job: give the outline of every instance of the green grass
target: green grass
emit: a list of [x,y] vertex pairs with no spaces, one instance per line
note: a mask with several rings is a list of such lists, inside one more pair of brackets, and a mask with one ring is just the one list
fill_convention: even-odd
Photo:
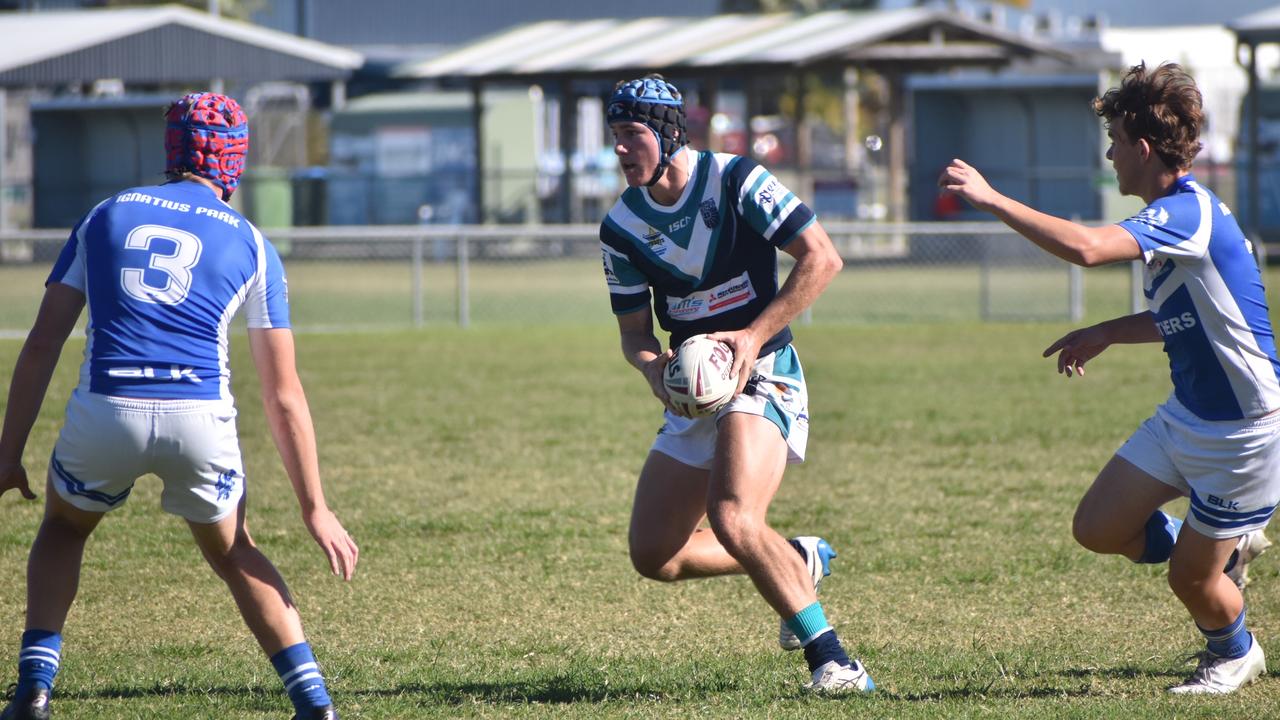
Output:
[[[850,265],[833,283],[812,311],[815,323],[971,322],[983,319],[981,269],[975,265]],[[579,259],[495,262],[472,261],[468,281],[470,321],[475,324],[549,324],[574,325],[612,322],[599,259]],[[351,259],[343,261],[294,260],[287,263],[293,323],[300,330],[400,330],[413,326],[412,276],[409,261]],[[1068,288],[1066,266],[1055,263],[994,268],[989,275],[987,315],[999,319],[1060,319],[1068,317]],[[0,334],[22,336],[35,316],[48,267],[0,265]],[[453,264],[427,264],[422,273],[422,320],[426,326],[456,325],[459,313],[459,274]],[[1085,271],[1085,306],[1088,314],[1108,317],[1128,311],[1129,278],[1126,266]]]
[[[807,463],[789,470],[770,519],[784,534],[822,533],[841,551],[821,598],[849,648],[864,659],[883,690],[871,697],[824,700],[802,694],[803,660],[775,648],[776,620],[743,577],[664,585],[640,579],[629,567],[625,541],[633,482],[658,423],[657,407],[640,378],[621,358],[608,316],[598,323],[501,324],[299,336],[300,365],[316,419],[329,500],[362,546],[359,574],[349,585],[332,578],[302,525],[264,424],[243,336],[232,341],[242,440],[250,481],[250,529],[290,582],[344,718],[565,717],[992,718],[1273,717],[1280,713],[1280,678],[1272,676],[1228,699],[1168,698],[1162,689],[1190,671],[1183,659],[1201,645],[1196,629],[1165,585],[1163,569],[1090,554],[1074,545],[1068,528],[1074,505],[1109,455],[1169,391],[1158,347],[1117,347],[1093,363],[1087,379],[1064,380],[1039,354],[1068,324],[817,324],[797,330],[812,394],[814,422]],[[57,718],[287,718],[290,713],[278,681],[244,629],[225,590],[202,563],[181,523],[158,509],[159,481],[148,477],[90,542],[79,599],[70,617],[56,703]],[[0,618],[12,654],[22,623],[24,565],[41,507],[9,495],[0,501]],[[1255,565],[1249,620],[1265,648],[1280,658],[1280,555],[1266,555]],[[40,478],[76,371],[79,346],[69,347],[27,452],[28,469]],[[0,376],[8,377],[20,344],[0,341]]]

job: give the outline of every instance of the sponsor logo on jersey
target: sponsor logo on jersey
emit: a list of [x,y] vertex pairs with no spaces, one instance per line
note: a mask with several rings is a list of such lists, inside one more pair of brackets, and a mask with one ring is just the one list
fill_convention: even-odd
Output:
[[668,227],[667,232],[672,234],[682,229],[688,225],[690,221],[690,217],[686,216],[671,223]]
[[1183,331],[1192,329],[1198,325],[1198,320],[1192,312],[1188,311],[1175,316],[1159,320],[1157,320],[1156,324],[1159,331],[1163,337],[1167,337]]
[[1131,219],[1134,221],[1156,227],[1164,226],[1169,221],[1169,214],[1167,210],[1162,207],[1147,207]]
[[187,381],[195,383],[202,383],[203,381],[194,371],[194,367],[186,367],[174,364],[165,369],[158,369],[150,366],[134,367],[118,367],[109,369],[107,374],[112,377],[138,379],[176,381]]
[[777,179],[771,177],[761,190],[757,192],[756,199],[758,206],[767,212],[771,212],[777,201],[777,195],[780,194],[781,187]]
[[603,263],[605,279],[608,285],[619,285],[621,284],[616,274],[613,269],[611,259],[606,253],[603,257]]
[[702,220],[706,228],[713,229],[720,224],[720,216],[715,201],[709,197],[703,201],[699,207]]
[[666,297],[668,314],[672,319],[685,321],[712,316],[744,306],[757,297],[755,290],[751,283],[748,273],[744,272],[742,275],[707,290],[696,292],[684,297]]

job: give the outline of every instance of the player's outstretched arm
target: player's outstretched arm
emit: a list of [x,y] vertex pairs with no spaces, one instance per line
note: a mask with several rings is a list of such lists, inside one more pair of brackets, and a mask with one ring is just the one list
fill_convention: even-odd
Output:
[[708,337],[725,342],[734,348],[734,363],[732,371],[738,378],[737,393],[743,391],[763,343],[778,333],[816,300],[842,268],[843,262],[823,227],[818,222],[814,222],[781,249],[795,259],[795,264],[776,296],[747,328],[738,331],[711,333]]
[[619,327],[622,351],[628,362],[643,374],[654,396],[658,398],[668,410],[677,415],[683,415],[683,412],[671,403],[663,381],[663,375],[667,364],[673,354],[670,349],[664,351],[654,332],[653,317],[649,308],[640,311],[632,312],[617,316]]
[[23,452],[64,345],[83,309],[85,297],[81,292],[67,285],[55,282],[48,285],[34,324],[18,356],[9,390],[3,426],[0,436],[0,495],[15,488],[27,499],[34,499],[22,460]]
[[265,413],[277,448],[300,505],[305,525],[326,555],[333,573],[347,580],[352,579],[360,553],[355,542],[326,504],[320,479],[315,432],[305,394],[296,370],[294,338],[288,328],[259,329],[249,328],[250,348],[259,377]]
[[954,193],[964,199],[977,209],[991,213],[1011,228],[1046,251],[1073,264],[1089,267],[1120,261],[1138,259],[1142,254],[1136,240],[1125,230],[1117,225],[1090,227],[1040,212],[997,192],[976,169],[959,159],[954,159],[944,170],[938,180],[940,191]]
[[1085,363],[1100,354],[1110,345],[1154,342],[1162,340],[1153,316],[1149,311],[1114,319],[1092,326],[1075,330],[1058,339],[1043,352],[1043,358],[1058,354],[1057,365],[1058,372],[1071,377],[1074,373],[1083,376]]

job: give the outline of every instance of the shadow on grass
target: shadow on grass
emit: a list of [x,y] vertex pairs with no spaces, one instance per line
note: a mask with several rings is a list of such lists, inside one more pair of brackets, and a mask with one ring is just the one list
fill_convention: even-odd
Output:
[[[682,702],[712,695],[745,691],[751,689],[730,678],[713,675],[691,683],[645,682],[620,683],[606,682],[566,674],[539,678],[488,682],[451,681],[404,683],[382,688],[347,689],[339,694],[348,698],[396,698],[420,705],[458,705],[474,703],[519,705],[532,704],[563,705],[578,703],[638,702]],[[109,687],[89,692],[58,693],[61,700],[162,698],[167,697],[234,697],[238,708],[265,711],[274,710],[282,701],[284,695],[275,688],[240,686],[201,686],[182,684],[167,684],[148,687]],[[872,696],[881,701],[924,702],[1088,697],[1098,691],[1086,685],[1073,687],[1051,686],[1024,686],[998,679],[986,685],[972,685],[918,692],[895,692],[882,688]],[[1186,673],[1175,671],[1155,671],[1134,665],[1100,669],[1086,668],[1063,670],[1053,674],[1076,682],[1090,678],[1125,680],[1160,678],[1182,679]],[[852,695],[838,700],[862,701],[866,696]],[[1280,677],[1280,672],[1270,672],[1269,677]],[[797,688],[797,698],[807,696]]]

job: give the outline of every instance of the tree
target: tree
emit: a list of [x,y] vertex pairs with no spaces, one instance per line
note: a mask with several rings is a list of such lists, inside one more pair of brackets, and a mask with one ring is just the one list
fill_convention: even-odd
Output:
[[[180,4],[199,10],[209,11],[216,7],[220,16],[242,20],[249,21],[252,14],[264,8],[267,0],[176,0]],[[147,6],[153,6],[173,4],[175,0],[105,0],[104,5],[110,7]]]

